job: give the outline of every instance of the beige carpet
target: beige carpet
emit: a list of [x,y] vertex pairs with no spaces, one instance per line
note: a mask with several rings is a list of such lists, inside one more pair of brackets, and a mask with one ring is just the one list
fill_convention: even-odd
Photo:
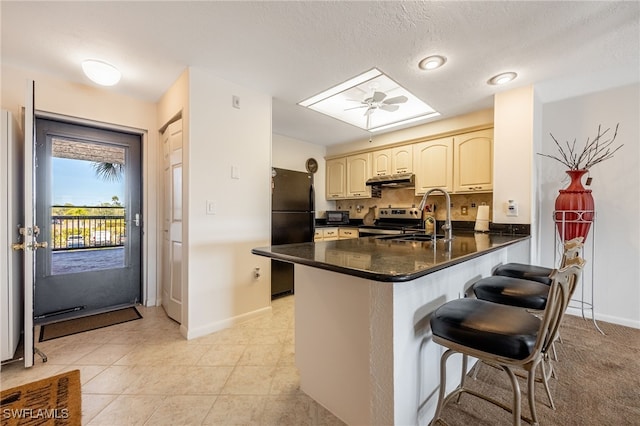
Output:
[[81,425],[81,396],[80,373],[78,369],[72,371],[2,391],[0,397],[0,412],[1,424],[9,426],[20,425],[53,425],[60,426]]
[[68,320],[50,324],[43,325],[40,330],[39,341],[41,342],[83,332],[97,329],[143,318],[134,306],[122,309]]
[[[540,425],[576,426],[597,425],[640,425],[640,330],[601,322],[597,323],[607,335],[601,335],[594,327],[591,321],[566,314],[561,332],[563,343],[557,345],[559,361],[554,364],[558,379],[551,379],[550,385],[556,406],[555,411],[550,408],[542,384],[537,384],[536,391],[537,408]],[[511,425],[511,414],[475,397],[465,394],[458,405],[453,401],[446,406],[442,418],[450,425],[478,426]],[[511,406],[511,387],[505,372],[484,365],[480,370],[476,381],[468,380],[473,388],[491,395]],[[522,379],[519,384],[523,394],[522,413],[528,417],[530,413],[526,395],[526,383]]]

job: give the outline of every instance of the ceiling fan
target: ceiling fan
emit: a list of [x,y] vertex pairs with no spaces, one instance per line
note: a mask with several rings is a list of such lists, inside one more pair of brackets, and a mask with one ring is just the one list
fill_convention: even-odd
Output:
[[364,114],[367,118],[367,122],[366,127],[369,128],[370,115],[378,109],[390,112],[398,111],[400,104],[407,102],[408,98],[404,95],[388,98],[386,93],[378,91],[374,91],[372,95],[361,101],[357,100],[350,100],[353,101],[360,102],[362,105],[357,106],[345,109],[345,111],[361,108],[366,108]]

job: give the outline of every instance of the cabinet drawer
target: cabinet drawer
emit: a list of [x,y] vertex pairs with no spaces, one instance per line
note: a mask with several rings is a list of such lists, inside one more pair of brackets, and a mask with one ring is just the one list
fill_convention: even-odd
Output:
[[359,232],[357,228],[339,228],[339,238],[342,239],[358,238],[359,236]]

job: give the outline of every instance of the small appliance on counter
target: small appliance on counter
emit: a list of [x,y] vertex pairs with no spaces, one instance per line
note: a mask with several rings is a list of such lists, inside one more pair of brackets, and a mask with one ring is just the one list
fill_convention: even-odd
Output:
[[326,211],[326,225],[338,225],[349,224],[349,211],[337,210],[335,211]]
[[478,206],[478,210],[474,230],[477,232],[489,232],[489,205],[482,205]]

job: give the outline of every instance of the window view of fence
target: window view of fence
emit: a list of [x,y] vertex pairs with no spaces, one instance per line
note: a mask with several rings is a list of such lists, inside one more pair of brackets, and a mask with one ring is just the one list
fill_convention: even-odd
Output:
[[53,206],[51,212],[52,223],[51,228],[51,247],[53,251],[82,249],[96,247],[116,247],[123,246],[126,241],[126,225],[124,211],[124,207],[118,206]]

